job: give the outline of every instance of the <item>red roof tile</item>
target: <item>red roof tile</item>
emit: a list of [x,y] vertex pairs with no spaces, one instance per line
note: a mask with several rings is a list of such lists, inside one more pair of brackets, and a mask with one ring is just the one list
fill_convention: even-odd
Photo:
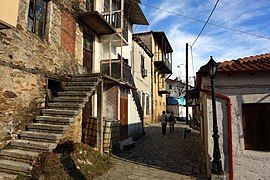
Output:
[[270,71],[270,53],[265,53],[267,54],[264,54],[253,56],[242,58],[240,58],[236,60],[227,61],[219,63],[218,71],[221,72],[243,72],[250,71],[248,72],[265,71]]

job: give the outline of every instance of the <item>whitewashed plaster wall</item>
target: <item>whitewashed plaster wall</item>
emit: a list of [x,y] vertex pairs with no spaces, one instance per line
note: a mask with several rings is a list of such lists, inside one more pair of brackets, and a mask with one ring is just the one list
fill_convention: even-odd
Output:
[[[149,113],[150,114],[146,115],[146,107],[144,110],[144,122],[148,122],[150,120],[151,114],[151,59],[143,49],[135,42],[133,42],[133,47],[134,57],[132,68],[134,80],[135,85],[139,93],[144,93],[149,96]],[[130,114],[129,121],[130,126],[129,127],[129,135],[132,136],[143,133],[142,132],[142,126],[141,122],[135,102],[132,96],[132,91],[129,95]],[[147,77],[142,78],[141,71],[141,56],[142,54],[145,58],[145,68],[146,68],[148,72]],[[146,101],[144,106],[145,108],[146,106]]]

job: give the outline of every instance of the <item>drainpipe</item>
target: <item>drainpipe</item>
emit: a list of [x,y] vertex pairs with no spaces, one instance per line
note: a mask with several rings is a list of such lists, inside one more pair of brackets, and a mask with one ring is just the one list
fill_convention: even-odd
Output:
[[[228,126],[227,130],[228,136],[228,147],[229,165],[229,180],[233,180],[233,164],[232,147],[232,115],[231,108],[232,110],[231,101],[229,97],[222,94],[216,93],[215,92],[215,96],[222,99],[226,101],[227,105],[227,120]],[[211,91],[204,89],[201,88],[202,79],[202,75],[199,74],[197,79],[198,89],[201,92],[203,92],[209,95],[211,95]]]

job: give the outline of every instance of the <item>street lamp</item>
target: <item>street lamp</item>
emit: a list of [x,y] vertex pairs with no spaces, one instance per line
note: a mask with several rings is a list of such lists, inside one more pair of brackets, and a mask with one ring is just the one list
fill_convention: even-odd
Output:
[[214,87],[214,80],[216,73],[218,64],[213,60],[212,56],[210,56],[210,60],[209,61],[206,65],[207,72],[209,77],[211,81],[211,87],[212,105],[213,123],[213,135],[212,135],[214,143],[213,157],[211,173],[217,175],[223,175],[224,173],[222,169],[222,165],[219,147],[219,143],[218,139],[219,139],[217,122],[216,103]]

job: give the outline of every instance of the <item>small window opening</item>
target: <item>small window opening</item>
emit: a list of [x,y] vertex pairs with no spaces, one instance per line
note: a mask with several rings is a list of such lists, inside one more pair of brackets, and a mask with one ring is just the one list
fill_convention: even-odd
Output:
[[58,92],[62,91],[62,86],[61,82],[51,79],[48,79],[47,83],[46,94],[46,102],[50,102],[52,101],[54,97],[58,97]]

